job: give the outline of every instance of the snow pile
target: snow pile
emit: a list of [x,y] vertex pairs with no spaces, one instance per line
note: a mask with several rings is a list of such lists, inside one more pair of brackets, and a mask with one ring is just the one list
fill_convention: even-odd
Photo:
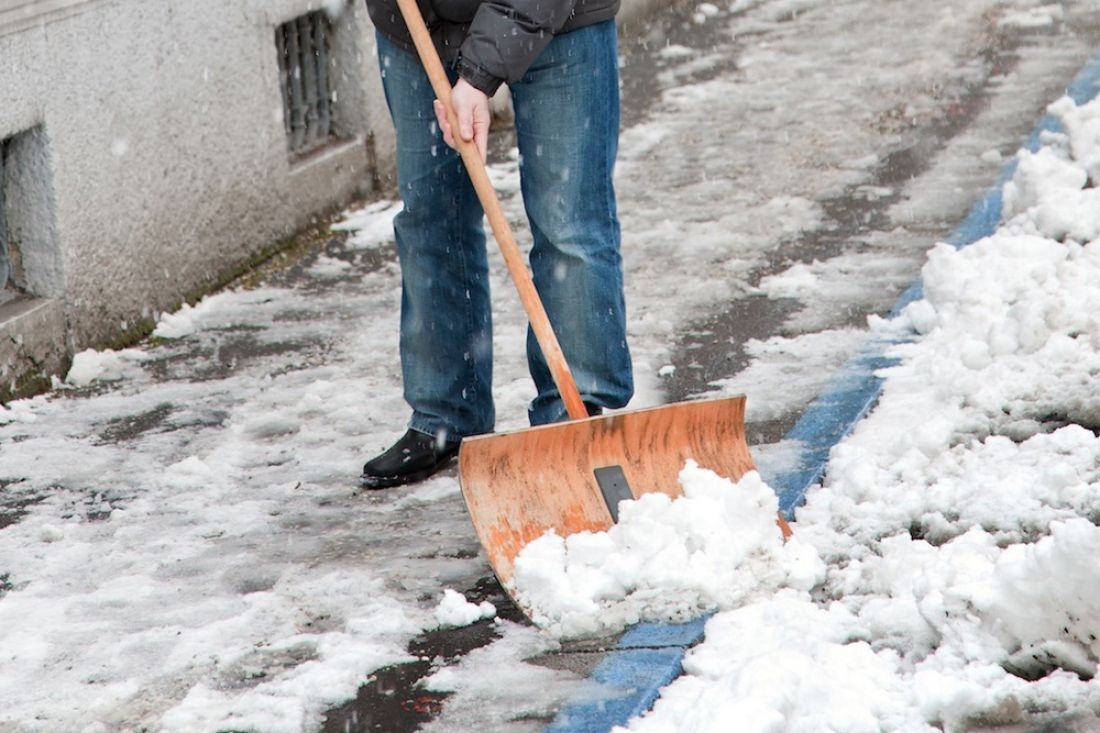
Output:
[[[974,593],[971,600],[983,615],[996,621],[993,628],[1005,649],[1014,651],[1009,663],[1023,673],[1048,665],[1062,667],[1086,678],[1094,676],[1100,652],[1100,596],[1095,589],[1100,588],[1100,568],[1094,560],[1100,556],[1100,529],[1086,519],[1052,523],[1050,535],[1033,544],[1011,546],[998,556],[991,585]],[[1060,578],[1057,583],[1049,583],[1051,577]]]
[[185,303],[175,312],[161,314],[152,335],[156,338],[169,339],[184,339],[206,330],[221,329],[236,329],[267,325],[272,315],[281,309],[303,302],[300,294],[271,287],[252,289],[230,290],[205,297],[193,306]]
[[1100,130],[1100,121],[1088,106],[1076,107],[1071,100],[1064,98],[1048,109],[1062,120],[1065,133],[1045,133],[1045,145],[1036,153],[1021,154],[1017,171],[1012,181],[1005,186],[1004,197],[1005,213],[1010,228],[1017,227],[1059,241],[1069,238],[1082,242],[1094,240],[1100,233],[1100,213],[1096,210],[1100,200],[1100,191],[1095,186],[1100,169],[1100,155],[1096,143]]
[[650,731],[729,731],[734,720],[738,731],[866,731],[899,730],[892,725],[880,725],[879,720],[890,719],[904,691],[891,673],[897,660],[891,655],[877,654],[866,641],[852,641],[858,634],[858,620],[838,602],[824,607],[809,603],[798,593],[788,590],[779,592],[771,601],[716,615],[707,625],[706,642],[685,660],[685,674],[660,700],[657,714],[637,721],[631,729]]
[[685,496],[674,500],[659,491],[620,504],[619,522],[606,532],[576,534],[563,538],[551,532],[526,546],[516,559],[512,586],[519,603],[530,611],[534,622],[556,636],[573,637],[613,632],[644,619],[690,619],[712,609],[733,607],[788,586],[806,591],[821,579],[824,568],[819,558],[797,539],[784,543],[776,522],[778,507],[775,493],[752,471],[735,483],[689,461],[680,476]]
[[197,321],[202,303],[197,308],[185,303],[176,312],[162,314],[152,334],[152,337],[170,339],[184,338],[193,334],[199,329]]
[[479,604],[475,604],[466,600],[462,594],[449,588],[444,590],[444,594],[435,610],[435,617],[440,627],[460,627],[470,625],[480,620],[494,618],[496,614],[496,608],[490,601],[484,601]]
[[996,234],[960,251],[941,244],[931,252],[924,273],[926,300],[911,305],[902,316],[923,338],[896,350],[902,365],[890,370],[880,405],[832,455],[826,487],[811,493],[795,530],[830,562],[826,582],[815,592],[833,600],[827,607],[787,593],[715,617],[708,626],[706,643],[688,656],[687,676],[668,689],[652,714],[630,726],[635,731],[705,730],[734,714],[748,723],[741,730],[956,730],[972,725],[1014,722],[1025,712],[1065,712],[1100,703],[1096,677],[1100,633],[1100,529],[1094,523],[1100,511],[1100,407],[1094,387],[1100,368],[1100,228],[1094,183],[1100,146],[1100,103],[1079,107],[1064,99],[1050,109],[1064,120],[1065,134],[1050,134],[1039,153],[1021,153],[1017,174],[1005,190],[1007,222]]
[[83,387],[97,381],[116,381],[122,379],[138,365],[150,357],[140,349],[125,349],[119,351],[105,350],[107,351],[86,350],[75,355],[69,371],[64,381],[68,385],[75,387]]
[[[888,370],[880,404],[832,454],[825,486],[811,492],[794,528],[796,541],[784,547],[769,520],[776,508],[769,489],[752,473],[734,487],[689,466],[683,478],[685,498],[648,497],[622,506],[622,523],[605,534],[542,538],[522,553],[515,568],[519,597],[538,611],[538,621],[559,634],[591,633],[642,618],[671,618],[717,608],[703,643],[687,654],[684,676],[665,689],[653,712],[631,722],[630,731],[720,731],[737,719],[739,731],[950,731],[1022,721],[1024,715],[1100,709],[1100,683],[1095,681],[1100,652],[1100,445],[1100,402],[1095,387],[1100,368],[1100,207],[1093,187],[1100,164],[1100,102],[1079,107],[1063,99],[1050,109],[1064,120],[1065,133],[1047,134],[1043,150],[1020,153],[1018,172],[1005,190],[1007,222],[993,235],[961,250],[940,244],[932,250],[923,272],[926,297],[882,329],[911,328],[920,338],[893,350],[900,364]],[[810,571],[818,557],[824,573]]]

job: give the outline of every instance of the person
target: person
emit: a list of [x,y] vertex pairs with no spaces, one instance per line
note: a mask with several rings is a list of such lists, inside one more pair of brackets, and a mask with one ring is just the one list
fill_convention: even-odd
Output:
[[[375,27],[384,94],[396,132],[397,181],[403,208],[393,222],[401,275],[400,356],[405,399],[413,411],[405,433],[394,445],[365,464],[360,485],[372,490],[421,481],[447,465],[457,454],[462,438],[494,430],[495,412],[492,394],[492,341],[488,263],[482,209],[454,146],[455,134],[474,142],[484,161],[490,125],[490,97],[505,83],[512,97],[522,196],[533,240],[529,262],[536,287],[589,413],[626,406],[634,391],[626,331],[619,225],[613,183],[620,119],[616,16],[619,0],[419,0],[419,6],[453,85],[452,98],[459,129],[451,130],[423,69],[395,0],[365,0]],[[527,364],[537,392],[527,411],[531,426],[566,420],[566,411],[531,330],[527,334]]]

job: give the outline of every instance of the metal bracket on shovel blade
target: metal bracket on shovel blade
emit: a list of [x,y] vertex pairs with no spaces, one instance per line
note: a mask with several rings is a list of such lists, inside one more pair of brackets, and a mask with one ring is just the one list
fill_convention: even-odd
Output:
[[593,472],[614,523],[619,523],[619,502],[624,500],[633,499],[634,495],[620,465],[607,466],[594,468]]

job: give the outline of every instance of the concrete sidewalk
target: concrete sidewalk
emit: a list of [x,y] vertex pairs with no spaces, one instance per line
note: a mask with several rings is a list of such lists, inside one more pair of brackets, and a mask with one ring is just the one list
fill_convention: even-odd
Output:
[[[891,9],[853,0],[814,14],[758,2],[736,13],[676,6],[623,36],[624,133],[619,191],[639,372],[674,402],[721,387],[750,394],[748,430],[755,458],[767,476],[784,437],[856,347],[837,334],[861,329],[868,313],[886,313],[918,274],[925,250],[957,227],[1100,39],[1097,11],[1068,12],[1062,24],[1034,29],[975,20],[954,34],[919,27],[927,18],[919,7]],[[270,523],[277,535],[218,536],[218,554],[203,568],[241,593],[267,587],[276,563],[318,575],[328,567],[364,567],[410,605],[430,606],[442,587],[460,587],[471,600],[491,599],[503,617],[520,621],[489,572],[450,478],[416,491],[356,494],[356,466],[397,431],[403,410],[395,354],[345,347],[362,333],[394,335],[398,272],[391,248],[349,248],[349,237],[323,225],[236,286],[252,289],[246,317],[211,325],[191,338],[143,343],[140,363],[116,365],[122,381],[99,380],[71,394],[69,410],[2,433],[25,450],[42,450],[53,441],[72,448],[63,482],[7,472],[0,455],[0,530],[40,504],[60,502],[67,513],[89,524],[140,502],[142,488],[111,467],[209,453],[229,441],[240,441],[240,495],[280,496]],[[484,622],[463,629],[421,635],[405,649],[414,661],[383,666],[361,687],[359,699],[330,711],[325,731],[481,730],[487,716],[499,716],[495,730],[528,731],[550,724],[570,698],[551,695],[514,720],[516,705],[505,689],[486,696],[426,692],[417,683],[497,639],[498,628]],[[699,633],[689,627],[681,637],[593,639],[513,662],[567,671],[577,680],[587,679],[621,642],[641,656],[676,657]],[[373,396],[383,409],[369,416],[340,401],[340,389],[318,394],[333,445],[283,441],[296,427],[267,390],[274,381],[306,398],[323,378]],[[845,285],[810,303],[768,295],[761,283],[793,266],[839,260]],[[258,647],[237,677],[218,669],[219,681],[242,688],[308,660],[308,652],[271,654]],[[523,381],[522,321],[502,299],[500,333],[503,388]],[[182,673],[157,689],[155,700],[120,706],[116,718],[131,723],[184,693],[194,681]],[[817,347],[811,357],[760,350],[770,340],[802,337]],[[19,583],[20,568],[0,567],[0,598]],[[511,217],[523,220],[515,189],[504,193]],[[498,161],[509,161],[506,132],[494,141]],[[618,721],[609,715],[582,730],[605,730]],[[308,622],[321,627],[341,621],[319,613]],[[324,465],[334,446],[343,455],[338,465]],[[494,292],[507,292],[507,282],[498,273]],[[293,403],[305,415],[318,407]]]
[[[806,263],[840,254],[859,242],[897,231],[896,208],[913,195],[906,189],[942,185],[944,172],[935,170],[937,156],[967,155],[951,150],[972,145],[965,137],[992,132],[970,129],[995,107],[1003,77],[1011,75],[1022,46],[1041,41],[1026,36],[991,39],[984,52],[990,75],[955,91],[948,110],[925,115],[905,136],[903,145],[882,156],[874,179],[848,188],[824,201],[831,223],[784,244],[754,276],[756,283],[796,262]],[[622,637],[568,644],[559,652],[537,659],[537,663],[589,677],[604,694],[594,702],[583,695],[559,713],[547,730],[581,733],[606,731],[647,710],[659,688],[677,675],[683,652],[701,638],[703,620],[681,625],[644,625]],[[689,329],[673,359],[679,368],[668,384],[671,402],[704,392],[713,381],[730,377],[750,362],[743,349],[752,339],[766,340],[790,314],[789,303],[750,297],[732,302],[729,310],[714,312]],[[749,423],[757,444],[795,439],[808,429],[795,421],[804,416],[824,435],[808,448],[812,453],[796,476],[775,476],[775,485],[784,489],[784,507],[792,512],[800,497],[820,475],[829,445],[843,434],[874,400],[870,392],[849,398],[833,389],[819,396],[820,407],[810,416],[796,411]],[[960,213],[956,206],[941,212],[941,218],[924,221],[915,234],[930,245],[940,239],[962,244],[987,234],[996,221],[987,199],[991,194],[999,201],[999,186],[1011,172],[1011,166],[985,177],[953,170],[946,174],[956,202],[972,201],[974,209]],[[664,44],[720,53],[723,27],[699,28],[685,15],[677,18],[668,13],[647,37],[625,39],[624,87],[641,91],[662,71],[651,50]],[[988,142],[1006,150],[1024,142],[1033,120],[1022,109],[1015,120],[997,120],[1007,137]],[[875,355],[865,353],[837,379],[850,389],[854,368],[871,380]],[[627,118],[645,119],[651,108],[638,102],[654,97],[643,93],[626,96]],[[482,633],[463,631],[467,645],[491,643],[493,636],[487,624]],[[732,73],[738,62],[730,55],[702,75]],[[486,594],[470,590],[470,598],[491,597],[499,606],[511,606],[502,592]],[[846,321],[860,323],[872,309],[847,308]],[[895,310],[919,293],[910,287],[893,305]],[[1018,730],[1050,730],[1051,721],[1037,721]],[[347,709],[368,710],[373,698],[369,695]],[[1078,730],[1095,730],[1090,721],[1066,721]],[[868,189],[886,193],[868,196]],[[325,730],[343,729],[333,723]]]

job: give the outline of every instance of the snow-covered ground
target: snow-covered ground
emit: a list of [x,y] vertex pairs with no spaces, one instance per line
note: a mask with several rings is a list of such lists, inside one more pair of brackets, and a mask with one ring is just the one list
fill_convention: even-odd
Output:
[[893,349],[901,362],[888,370],[880,404],[831,454],[826,481],[798,512],[794,539],[784,547],[773,521],[778,501],[753,472],[736,484],[688,466],[682,477],[686,498],[647,497],[623,509],[621,523],[605,534],[541,538],[524,549],[515,564],[520,596],[540,611],[539,621],[559,634],[589,633],[603,624],[720,610],[707,624],[705,641],[687,654],[686,675],[666,689],[652,712],[629,725],[631,731],[726,731],[734,720],[738,731],[949,731],[1022,720],[1026,714],[1100,714],[1100,564],[1100,398],[1095,387],[1100,370],[1100,187],[1100,100],[1081,107],[1064,98],[1051,108],[1062,120],[1066,134],[1048,134],[1039,153],[1021,153],[1017,174],[1005,188],[1006,223],[995,233],[961,250],[942,244],[932,250],[922,273],[927,298],[909,305],[898,319],[875,328],[916,332],[915,341]]
[[[156,340],[121,352],[83,352],[57,391],[0,409],[0,507],[19,520],[0,532],[0,730],[27,731],[314,731],[324,710],[349,698],[372,670],[407,658],[407,641],[424,629],[470,622],[488,612],[453,597],[488,572],[452,476],[441,476],[416,487],[366,496],[352,492],[362,461],[401,433],[405,416],[396,369],[397,272],[386,253],[394,205],[380,201],[346,218],[353,235],[310,260],[303,276],[218,294],[160,319]],[[633,545],[695,564],[672,595],[631,556],[629,523],[612,538],[588,539],[573,613],[545,631],[501,621],[501,640],[436,673],[429,685],[454,692],[432,731],[525,730],[579,688],[575,675],[526,662],[577,629],[609,628],[635,617],[719,609],[701,646],[639,730],[719,730],[731,718],[762,730],[897,730],[969,719],[1011,720],[1018,710],[1096,705],[1093,686],[1077,675],[1095,668],[1095,570],[1080,560],[1096,554],[1096,409],[1086,388],[1099,334],[1091,288],[1093,219],[1068,207],[1089,202],[1096,111],[1064,109],[1077,136],[1024,163],[1010,200],[1012,228],[961,252],[935,247],[926,268],[929,301],[908,309],[904,324],[922,333],[888,383],[883,404],[834,455],[827,482],[800,512],[795,544],[782,545],[762,517],[775,509],[757,476],[732,489],[700,470],[688,473],[688,500],[676,508],[638,505],[626,512],[653,526],[671,516],[709,533],[635,531]],[[806,305],[773,337],[752,346],[753,364],[713,389],[748,393],[751,418],[799,409],[850,354],[866,330],[834,327],[847,307],[881,307],[916,274],[931,224],[960,219],[980,181],[991,180],[1040,111],[1092,50],[1086,34],[1065,28],[1100,11],[1096,3],[969,0],[946,7],[862,1],[764,0],[698,8],[690,21],[723,40],[710,48],[660,46],[657,97],[647,117],[624,132],[619,185],[634,348],[641,389],[634,406],[658,403],[680,331],[696,316],[751,293],[797,298]],[[1021,50],[1014,71],[990,84],[988,109],[916,180],[865,196],[898,195],[890,223],[851,252],[752,283],[776,247],[830,224],[821,201],[872,181],[878,164],[923,122],[949,108],[950,94],[990,75],[982,50],[993,28],[1050,34]],[[523,321],[500,266],[494,273],[500,428],[521,427],[530,390],[523,366]],[[514,220],[520,222],[515,161],[493,169]],[[783,447],[753,446],[764,476],[783,457]],[[1058,669],[1033,683],[1005,669],[1039,674],[1031,650]],[[584,613],[590,594],[617,612]],[[706,526],[691,519],[692,503],[709,506]],[[720,545],[746,560],[726,568]],[[615,574],[603,571],[610,554],[623,558]]]

